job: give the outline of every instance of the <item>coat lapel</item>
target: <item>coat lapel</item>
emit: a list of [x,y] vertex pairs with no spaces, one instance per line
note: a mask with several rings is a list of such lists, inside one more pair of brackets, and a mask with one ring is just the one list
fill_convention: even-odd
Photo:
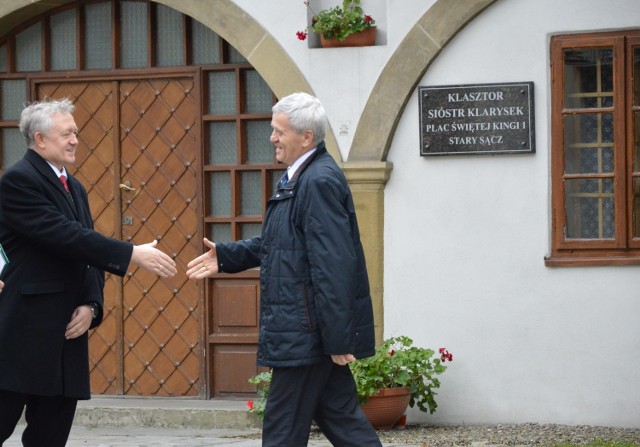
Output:
[[[68,206],[64,211],[70,210],[72,213],[75,220],[78,220],[78,213],[72,197],[67,193],[59,179],[47,161],[32,149],[28,149],[25,155],[25,159],[33,165],[38,172],[46,181],[55,190],[59,193]],[[67,184],[71,185],[70,178]]]

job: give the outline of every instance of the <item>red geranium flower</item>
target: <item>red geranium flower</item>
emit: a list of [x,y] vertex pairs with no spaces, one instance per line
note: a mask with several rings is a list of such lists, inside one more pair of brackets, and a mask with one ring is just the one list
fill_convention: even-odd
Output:
[[446,348],[441,348],[440,347],[439,352],[441,355],[441,360],[443,363],[447,361],[450,361],[450,363],[453,359],[453,355],[446,350]]
[[247,400],[247,405],[250,410],[253,410],[254,404],[255,403],[251,400],[249,400],[248,402]]

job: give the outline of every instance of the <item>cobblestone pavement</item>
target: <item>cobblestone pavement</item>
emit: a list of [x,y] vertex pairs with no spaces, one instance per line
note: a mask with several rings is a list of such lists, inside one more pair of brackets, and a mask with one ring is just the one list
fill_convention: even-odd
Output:
[[[247,439],[253,432],[210,429],[205,430],[199,429],[154,428],[142,427],[109,427],[89,428],[74,426],[70,435],[67,447],[176,447],[194,447],[217,446],[242,447],[257,447],[261,445],[260,438]],[[19,426],[9,440],[4,443],[4,447],[23,447],[20,438],[23,428]],[[309,445],[320,446],[331,444],[317,443]],[[243,439],[234,436],[245,436]]]
[[[217,446],[238,447],[261,447],[260,431],[206,429],[206,430],[166,428],[134,427],[109,427],[89,428],[74,426],[71,432],[67,447],[207,447]],[[4,447],[23,447],[20,438],[24,426],[18,426],[13,435],[4,443]],[[308,445],[315,447],[331,447],[330,443],[325,440],[311,440]],[[384,447],[408,446],[406,444],[384,443]]]
[[[379,432],[383,447],[548,447],[566,444],[581,446],[587,445],[594,439],[624,441],[635,446],[640,446],[640,428],[624,428],[589,426],[585,425],[574,426],[551,424],[526,423],[510,425],[428,426],[416,425],[404,428]],[[146,427],[130,425],[124,427],[106,426],[91,428],[75,425],[72,430],[67,447],[214,447],[218,446],[237,447],[261,447],[260,430],[255,428],[241,429],[197,429]],[[331,445],[316,428],[312,432],[309,447],[330,447]],[[4,447],[22,447],[20,438],[24,425],[19,427],[8,441],[4,443]]]

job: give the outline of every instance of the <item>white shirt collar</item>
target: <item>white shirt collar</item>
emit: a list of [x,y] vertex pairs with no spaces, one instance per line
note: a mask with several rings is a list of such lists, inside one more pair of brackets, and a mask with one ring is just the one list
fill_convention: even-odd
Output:
[[47,162],[59,178],[61,175],[65,175],[68,178],[65,167],[63,165],[62,171],[58,170],[58,168],[48,161]]
[[317,147],[310,150],[298,158],[287,170],[287,174],[289,179],[291,179],[301,165],[316,151]]

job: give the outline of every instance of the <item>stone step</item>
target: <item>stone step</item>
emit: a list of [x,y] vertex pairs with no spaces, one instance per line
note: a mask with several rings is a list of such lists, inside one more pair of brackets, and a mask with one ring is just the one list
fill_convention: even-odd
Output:
[[73,425],[87,427],[150,427],[204,429],[225,429],[234,430],[257,429],[261,427],[261,421],[253,414],[248,413],[247,409],[246,400],[234,400],[220,399],[204,400],[193,398],[98,396],[86,401],[79,401]]

